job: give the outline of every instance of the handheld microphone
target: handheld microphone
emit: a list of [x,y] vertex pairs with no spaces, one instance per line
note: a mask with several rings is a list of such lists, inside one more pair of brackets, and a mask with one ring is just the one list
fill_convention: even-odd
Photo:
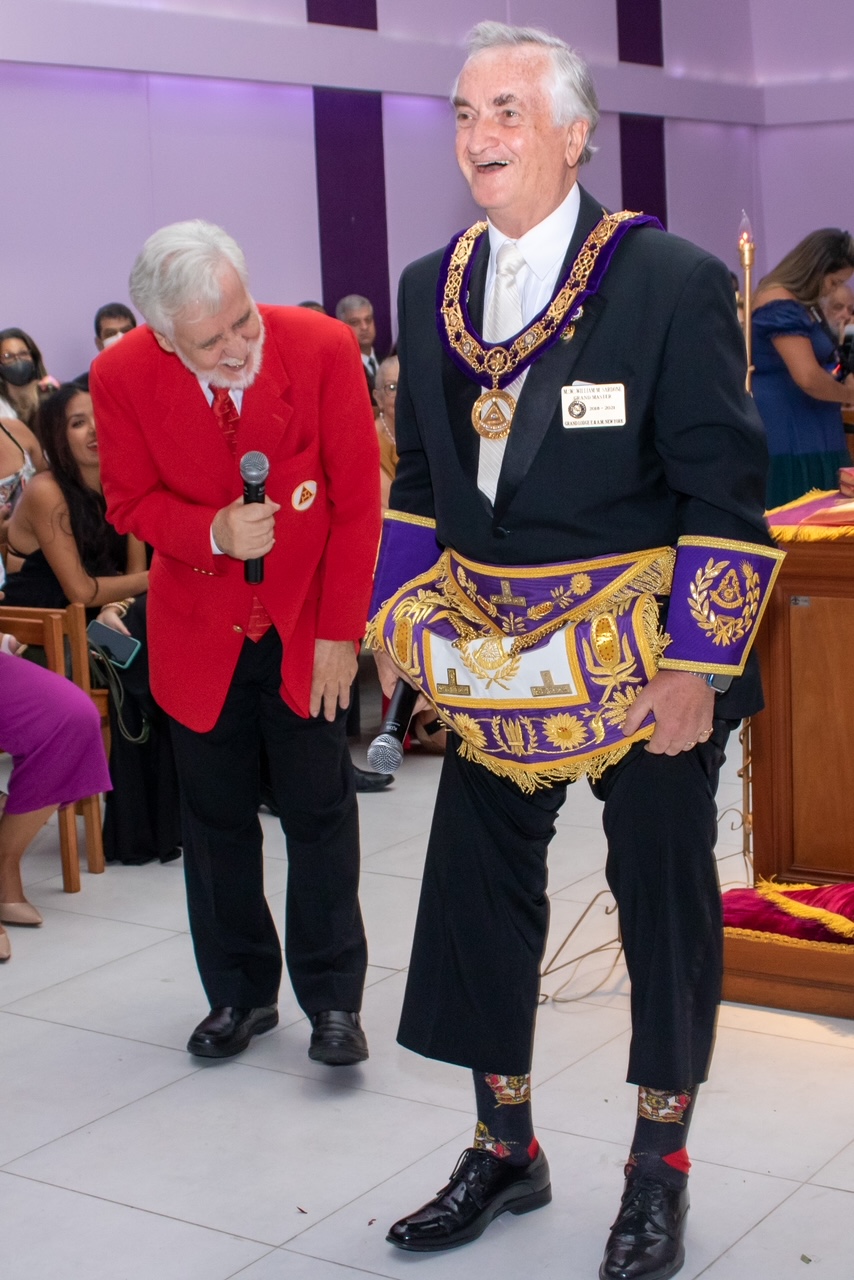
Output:
[[418,695],[419,691],[399,678],[391,698],[386,716],[382,722],[380,734],[372,740],[367,752],[367,760],[370,768],[381,773],[394,774],[401,765],[403,757],[403,743]]
[[[244,504],[258,503],[263,504],[265,500],[265,487],[270,468],[268,458],[258,450],[247,453],[241,458],[239,468],[244,485]],[[244,561],[244,578],[247,583],[256,585],[264,581],[264,557],[258,557]]]

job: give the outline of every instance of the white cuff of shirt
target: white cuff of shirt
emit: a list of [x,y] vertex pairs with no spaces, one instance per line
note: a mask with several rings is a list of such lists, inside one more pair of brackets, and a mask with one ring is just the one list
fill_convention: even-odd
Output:
[[226,554],[218,545],[215,539],[213,531],[213,523],[210,530],[210,540],[212,552],[215,555],[222,555]]

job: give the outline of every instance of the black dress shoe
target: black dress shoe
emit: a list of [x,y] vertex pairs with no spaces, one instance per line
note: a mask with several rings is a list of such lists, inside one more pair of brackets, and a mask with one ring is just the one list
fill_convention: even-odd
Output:
[[391,1243],[405,1250],[420,1252],[433,1252],[459,1246],[477,1238],[495,1218],[505,1211],[518,1215],[537,1209],[551,1202],[550,1171],[544,1154],[541,1148],[532,1162],[525,1166],[512,1165],[484,1150],[469,1148],[461,1156],[448,1184],[435,1197],[416,1212],[394,1224],[386,1238]]
[[213,1008],[208,1016],[196,1027],[187,1044],[187,1051],[196,1056],[214,1058],[224,1058],[237,1055],[248,1047],[253,1036],[274,1028],[278,1022],[277,1006],[273,1005],[259,1008],[219,1007]]
[[689,1201],[688,1188],[676,1189],[648,1175],[636,1174],[627,1178],[618,1217],[612,1227],[599,1273],[600,1280],[666,1280],[680,1270],[685,1259],[684,1237]]
[[366,1060],[369,1056],[368,1046],[358,1012],[328,1010],[311,1016],[312,1032],[308,1054],[311,1060],[332,1066],[343,1065],[353,1065]]
[[370,792],[385,789],[393,780],[393,775],[367,771],[362,770],[354,765],[355,785],[356,792]]

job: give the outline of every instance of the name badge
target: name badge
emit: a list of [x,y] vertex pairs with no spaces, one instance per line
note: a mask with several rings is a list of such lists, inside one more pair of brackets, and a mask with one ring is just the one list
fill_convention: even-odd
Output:
[[625,387],[624,383],[602,384],[577,383],[561,388],[563,424],[564,428],[585,428],[622,426],[626,424]]

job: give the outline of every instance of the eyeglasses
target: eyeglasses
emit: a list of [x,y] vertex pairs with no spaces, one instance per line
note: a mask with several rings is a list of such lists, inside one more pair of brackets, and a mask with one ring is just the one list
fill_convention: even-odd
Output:
[[24,348],[23,350],[10,352],[8,351],[0,354],[0,362],[8,364],[23,359],[27,359],[31,358],[31,354],[28,349]]

